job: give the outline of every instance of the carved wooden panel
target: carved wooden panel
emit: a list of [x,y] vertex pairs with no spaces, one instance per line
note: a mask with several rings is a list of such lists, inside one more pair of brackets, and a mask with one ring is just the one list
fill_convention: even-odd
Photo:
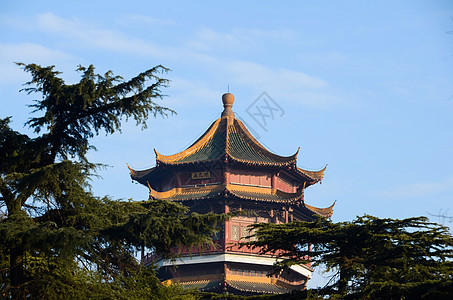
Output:
[[234,241],[239,241],[240,237],[240,226],[236,225],[233,225],[231,228],[231,240]]

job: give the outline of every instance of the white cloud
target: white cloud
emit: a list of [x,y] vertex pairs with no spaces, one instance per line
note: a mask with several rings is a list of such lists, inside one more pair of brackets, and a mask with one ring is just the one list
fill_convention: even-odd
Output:
[[139,24],[147,26],[161,26],[159,25],[168,26],[173,26],[178,24],[174,20],[168,19],[162,19],[151,17],[146,15],[134,14],[128,14],[121,17],[122,18],[117,18],[116,22],[120,24],[127,25],[134,25]]
[[[196,101],[197,105],[213,105],[214,101],[217,107],[219,100],[220,96],[220,92],[207,85],[207,83],[203,81],[199,80],[183,78],[179,77],[172,78],[172,84],[177,90],[177,97],[172,96],[172,101],[177,98],[181,98],[181,101],[175,101],[175,104],[179,103],[179,105],[189,106],[192,104],[186,101]],[[183,103],[184,100],[187,103]]]
[[[214,57],[207,56],[196,60],[201,64],[205,64],[205,68],[216,77],[210,81],[206,81],[184,78],[175,79],[171,84],[179,90],[187,90],[187,93],[182,93],[185,97],[194,96],[189,99],[196,99],[203,102],[208,101],[215,101],[221,96],[212,86],[219,86],[219,82],[225,83],[230,83],[237,91],[239,88],[249,91],[257,96],[264,91],[284,102],[294,105],[303,104],[319,109],[325,109],[330,107],[335,104],[344,102],[341,96],[332,89],[326,81],[319,77],[311,76],[300,71],[282,68],[272,68],[261,64],[243,60],[232,60],[234,61],[221,60]],[[194,54],[187,54],[195,60],[199,58]]]
[[[60,42],[64,41],[64,47],[88,49],[94,48],[154,58],[166,61],[165,63],[175,65],[182,64],[186,67],[193,65],[206,74],[202,82],[193,82],[197,79],[178,78],[177,83],[191,90],[196,89],[202,90],[197,94],[191,91],[192,96],[206,99],[217,94],[212,90],[213,78],[242,87],[257,93],[265,91],[278,96],[281,101],[289,101],[321,108],[325,108],[339,100],[327,82],[321,78],[309,75],[300,70],[296,70],[285,68],[272,68],[260,63],[237,59],[233,51],[229,54],[220,53],[208,54],[204,48],[210,45],[223,46],[238,49],[254,43],[274,42],[278,40],[292,40],[297,34],[291,30],[287,29],[264,30],[258,29],[241,29],[237,28],[227,33],[205,28],[198,32],[191,42],[172,46],[156,43],[150,40],[137,38],[117,30],[112,30],[100,27],[95,24],[83,21],[76,18],[63,18],[51,13],[39,14],[35,21],[36,29],[51,35],[57,35]],[[56,64],[55,58],[70,56],[59,50],[51,50],[35,44],[36,56],[42,55],[44,61],[46,57],[51,58],[51,63]],[[141,22],[157,22],[166,23],[149,17],[137,15],[127,15],[125,19],[134,19]],[[38,61],[36,58],[30,61]]]
[[285,103],[293,105],[307,105],[319,109],[327,109],[334,104],[345,102],[342,98],[326,81],[321,78],[309,75],[301,71],[282,68],[273,68],[260,64],[247,61],[220,62],[218,69],[223,70],[236,86],[243,86],[252,91],[256,94],[265,91],[270,95]]
[[285,89],[289,87],[293,87],[315,89],[323,88],[327,87],[327,83],[322,79],[310,76],[300,71],[284,69],[273,69],[260,64],[255,63],[248,61],[235,61],[224,64],[224,67],[235,77],[236,81],[249,85],[258,85],[271,88],[278,87],[282,89]]
[[285,28],[269,30],[234,28],[229,32],[221,32],[212,30],[211,28],[203,27],[195,35],[195,37],[187,42],[186,46],[195,50],[209,50],[213,49],[220,50],[240,50],[256,48],[258,45],[271,40],[275,42],[285,40],[290,40],[296,38],[296,33],[292,30]]
[[242,35],[247,35],[252,37],[255,39],[262,39],[283,40],[291,40],[296,39],[298,35],[297,32],[291,29],[287,28],[279,28],[270,30],[266,30],[254,28],[252,29],[236,29],[234,30],[237,34]]
[[296,59],[300,61],[309,62],[313,64],[329,66],[330,67],[335,66],[339,66],[355,62],[351,60],[346,56],[339,52],[334,51],[322,52],[311,52],[303,51],[296,55]]
[[402,198],[421,197],[441,193],[447,191],[453,191],[453,176],[446,179],[438,182],[421,182],[408,184],[399,186],[386,190],[380,192],[381,196],[392,198]]
[[[0,44],[0,82],[15,82],[19,81],[24,82],[29,79],[29,76],[18,67],[14,62],[33,63],[44,65],[51,65],[75,60],[75,57],[62,51],[48,48],[38,44],[28,43],[22,43],[20,44]],[[75,68],[74,64],[71,68]]]
[[51,13],[38,15],[38,26],[44,31],[60,35],[71,41],[75,45],[80,47],[84,46],[88,46],[122,52],[131,53],[151,55],[157,57],[163,57],[165,53],[165,49],[156,46],[151,43],[135,38],[129,36],[123,33],[118,31],[99,28],[95,25],[83,22],[76,18],[66,19],[59,17]]

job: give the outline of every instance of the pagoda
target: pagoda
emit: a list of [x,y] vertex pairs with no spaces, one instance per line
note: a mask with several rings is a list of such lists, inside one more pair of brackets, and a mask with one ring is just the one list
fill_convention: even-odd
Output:
[[241,214],[224,222],[220,231],[214,238],[214,245],[195,252],[179,248],[180,258],[175,261],[159,260],[152,255],[144,256],[144,265],[154,263],[161,267],[159,273],[161,279],[173,283],[179,283],[188,288],[196,288],[203,291],[244,295],[263,294],[278,294],[306,288],[306,284],[313,271],[309,265],[294,266],[278,274],[269,276],[276,260],[275,256],[259,254],[259,250],[236,246],[238,242],[248,241],[250,233],[248,226],[254,223],[287,223],[295,220],[308,221],[314,220],[317,215],[331,217],[333,210],[333,205],[327,208],[318,208],[307,204],[304,199],[304,190],[322,180],[325,169],[317,171],[308,171],[297,167],[297,152],[290,156],[280,156],[269,151],[254,138],[240,120],[236,118],[232,109],[234,98],[233,94],[227,93],[222,96],[224,108],[220,118],[215,121],[200,138],[185,150],[177,154],[166,156],[156,152],[156,166],[150,169],[139,171],[130,169],[132,179],[148,187],[150,199],[158,199],[177,202],[188,206],[191,211],[199,213],[226,213],[239,210],[254,212],[250,214]]

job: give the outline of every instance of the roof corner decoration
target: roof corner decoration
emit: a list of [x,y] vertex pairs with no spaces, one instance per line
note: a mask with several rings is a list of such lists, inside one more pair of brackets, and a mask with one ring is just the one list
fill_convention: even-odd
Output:
[[311,171],[307,170],[297,167],[296,169],[299,174],[311,180],[312,182],[309,184],[311,185],[320,181],[322,181],[324,173],[327,167],[327,163],[324,168],[320,170],[316,171]]
[[130,172],[131,178],[133,176],[134,172],[137,172],[131,168],[127,162],[126,164]]
[[299,146],[295,154],[294,155],[296,160],[297,160],[297,156],[298,156],[300,150],[300,146]]
[[153,167],[148,169],[137,171],[139,170],[135,170],[129,167],[131,180],[132,179],[146,186],[147,186],[147,178],[151,175],[155,173],[159,170],[158,169],[157,167]]
[[307,205],[309,204],[303,203],[303,204],[306,208],[314,213],[323,217],[327,217],[327,218],[331,217],[333,213],[333,209],[335,205],[336,201],[336,199],[333,204],[331,206],[324,208],[318,208],[313,206]]

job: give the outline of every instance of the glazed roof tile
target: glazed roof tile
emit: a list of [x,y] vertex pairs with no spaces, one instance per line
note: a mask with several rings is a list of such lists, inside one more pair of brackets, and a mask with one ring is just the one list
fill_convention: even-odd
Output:
[[276,294],[281,294],[290,292],[291,290],[275,283],[259,282],[240,281],[236,280],[227,280],[226,283],[233,288],[245,292],[255,293]]
[[276,283],[264,282],[230,280],[199,280],[193,281],[179,282],[184,288],[189,289],[193,289],[193,288],[208,292],[211,291],[216,291],[220,289],[223,289],[224,283],[231,288],[238,291],[250,293],[265,294],[280,294],[287,293],[291,291],[291,289],[286,288]]
[[215,184],[217,185],[197,186],[192,186],[188,187],[176,188],[164,192],[160,192],[156,191],[149,186],[150,192],[150,197],[154,199],[166,200],[175,201],[180,201],[200,199],[206,199],[215,197],[220,195],[224,193],[225,188],[225,184]]
[[[145,185],[158,181],[168,170],[165,166],[188,166],[199,164],[206,166],[210,162],[222,161],[233,162],[245,165],[251,165],[263,167],[277,167],[285,170],[297,178],[302,179],[304,183],[304,188],[322,180],[325,168],[319,171],[309,171],[295,166],[299,150],[292,156],[279,156],[269,151],[255,139],[240,120],[236,119],[231,109],[234,101],[233,95],[225,94],[222,98],[225,109],[222,114],[221,118],[217,119],[206,131],[203,135],[185,150],[173,155],[162,155],[155,150],[157,166],[152,168],[139,171],[129,168],[131,172],[131,178]],[[281,201],[290,197],[279,192],[260,194],[259,190],[254,192],[231,189],[230,193],[234,196],[253,199],[265,199],[269,201]],[[198,196],[203,198],[215,196],[215,191],[186,191],[174,194],[171,198],[177,200],[193,199]]]
[[303,191],[301,190],[295,193],[289,193],[268,187],[264,187],[238,184],[226,184],[218,183],[218,184],[195,186],[191,186],[179,188],[175,188],[164,192],[160,192],[156,191],[149,186],[151,199],[155,199],[173,201],[185,201],[207,199],[226,196],[233,197],[244,200],[249,200],[262,202],[291,203],[296,204],[306,212],[311,213],[325,217],[331,217],[333,213],[333,209],[335,202],[330,206],[326,208],[320,208],[309,205],[302,201],[301,202]]
[[226,195],[242,199],[269,202],[282,202],[295,201],[301,199],[302,195],[302,191],[294,193],[288,193],[268,187],[264,187],[235,184],[222,184],[221,183],[213,185],[184,187],[180,188],[175,188],[165,192],[160,192],[156,191],[149,186],[151,198],[156,199],[175,201],[183,201],[201,199],[207,199]]
[[302,190],[298,192],[294,193],[289,193],[285,192],[275,189],[264,187],[260,187],[244,185],[236,184],[231,184],[227,186],[227,190],[230,194],[239,198],[261,201],[280,202],[294,201],[300,199],[302,196]]
[[241,121],[233,117],[223,117],[216,120],[202,136],[184,151],[173,155],[166,156],[155,151],[157,163],[160,164],[172,165],[191,164],[217,160],[223,160],[227,158],[233,161],[248,164],[270,166],[278,166],[296,164],[297,152],[294,155],[286,157],[277,155],[269,151],[256,140],[245,127]]
[[309,171],[296,167],[297,156],[300,149],[294,154],[290,156],[281,156],[273,153],[268,150],[255,139],[240,120],[236,119],[232,110],[232,106],[234,102],[234,96],[231,94],[225,94],[221,97],[224,104],[224,110],[221,117],[214,122],[206,131],[205,133],[186,149],[173,155],[162,155],[155,150],[157,167],[141,171],[137,171],[130,168],[132,179],[144,184],[152,178],[160,175],[159,168],[160,165],[175,166],[202,164],[219,161],[229,161],[241,164],[269,167],[287,167],[300,176],[307,180],[307,185],[314,184],[322,179],[325,168],[319,171]]
[[193,289],[193,288],[197,289],[201,291],[209,291],[216,290],[222,286],[222,281],[218,280],[196,280],[198,281],[193,281],[179,282],[182,286],[183,287],[187,289]]

